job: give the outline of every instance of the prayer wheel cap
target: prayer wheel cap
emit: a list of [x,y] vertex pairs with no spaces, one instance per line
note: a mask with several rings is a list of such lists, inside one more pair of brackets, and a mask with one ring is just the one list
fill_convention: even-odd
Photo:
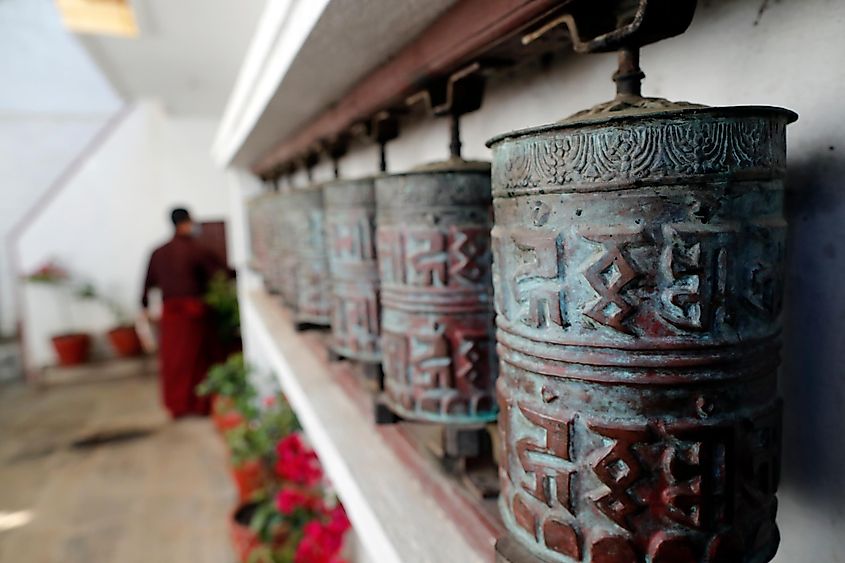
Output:
[[771,106],[734,106],[714,107],[685,102],[673,102],[660,98],[618,97],[613,100],[576,113],[558,122],[536,127],[517,130],[498,135],[487,141],[486,146],[491,148],[502,141],[562,130],[591,126],[618,124],[628,121],[636,121],[644,118],[657,119],[680,118],[708,118],[712,119],[749,117],[775,114],[783,116],[788,124],[798,120],[798,114],[788,109]]
[[451,158],[447,160],[425,164],[419,166],[403,174],[431,173],[470,172],[489,173],[491,168],[490,162],[484,161],[469,161],[459,158]]

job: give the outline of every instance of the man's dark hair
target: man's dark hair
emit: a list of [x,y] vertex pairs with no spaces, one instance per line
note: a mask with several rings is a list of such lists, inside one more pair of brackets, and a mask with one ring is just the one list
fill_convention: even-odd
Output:
[[183,208],[174,208],[171,213],[171,220],[174,226],[177,226],[183,223],[191,220],[190,214],[187,209]]

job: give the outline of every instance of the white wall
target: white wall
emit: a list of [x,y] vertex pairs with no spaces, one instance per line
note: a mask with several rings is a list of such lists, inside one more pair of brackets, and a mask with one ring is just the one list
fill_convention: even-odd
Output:
[[[789,190],[787,213],[791,226],[781,388],[785,400],[784,473],[780,497],[779,521],[783,538],[776,563],[833,563],[845,561],[842,535],[845,530],[845,450],[842,446],[845,427],[845,294],[842,290],[845,259],[845,106],[841,101],[845,75],[845,2],[838,0],[775,2],[759,0],[702,1],[692,27],[686,35],[643,49],[642,64],[647,75],[644,90],[649,95],[716,105],[749,104],[780,105],[799,112],[800,120],[789,128]],[[613,96],[614,55],[588,56],[563,55],[548,68],[502,78],[490,85],[483,109],[463,119],[465,157],[489,159],[483,141],[500,132],[552,122]],[[400,138],[388,145],[389,170],[399,171],[448,156],[448,128],[444,120],[405,124]],[[375,173],[379,156],[373,146],[354,150],[341,161],[341,171],[347,178]],[[325,162],[314,171],[316,181],[331,178],[331,166]],[[298,174],[297,183],[304,184],[304,174]]]
[[17,306],[9,241],[14,229],[114,113],[120,109],[122,102],[76,40],[62,28],[55,6],[50,1],[4,0],[0,4],[0,58],[0,75],[4,78],[0,92],[0,231],[0,335],[12,334],[15,328]]
[[[100,293],[117,301],[133,316],[137,311],[147,261],[150,251],[170,237],[169,210],[176,205],[187,205],[198,220],[228,219],[230,203],[223,173],[212,166],[208,151],[216,125],[213,120],[202,118],[175,118],[166,116],[156,102],[142,102],[133,107],[101,147],[88,160],[22,235],[18,246],[22,272],[31,272],[50,259],[56,259],[79,280],[93,283]],[[70,308],[72,315],[68,320],[68,306],[58,305],[55,298],[42,287],[28,284],[24,302],[24,331],[27,363],[30,368],[52,363],[53,355],[49,341],[50,335],[69,329],[102,332],[115,322],[102,307],[84,302]]]

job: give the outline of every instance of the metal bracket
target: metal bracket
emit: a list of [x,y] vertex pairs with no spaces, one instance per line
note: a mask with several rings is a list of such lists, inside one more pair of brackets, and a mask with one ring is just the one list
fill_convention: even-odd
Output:
[[332,161],[334,178],[339,178],[339,159],[347,153],[349,144],[349,134],[342,134],[330,140],[325,140],[320,143],[320,152],[326,155]]
[[560,25],[567,25],[574,51],[581,53],[612,52],[624,48],[639,47],[682,34],[690,26],[698,0],[574,0],[566,6],[563,14],[523,37],[522,44],[528,44]]
[[413,106],[422,103],[434,116],[461,115],[478,110],[481,106],[485,84],[485,78],[481,73],[481,67],[480,63],[475,63],[447,76],[434,80],[422,90],[406,99],[406,105]]
[[641,96],[641,82],[645,76],[639,66],[639,50],[642,46],[682,34],[691,24],[698,0],[574,0],[567,5],[563,14],[523,37],[523,44],[531,43],[549,31],[563,25],[567,26],[574,50],[578,53],[619,52],[619,67],[613,78],[617,85],[617,94],[621,96]]
[[364,123],[365,135],[379,145],[380,149],[380,156],[379,169],[382,173],[387,171],[386,152],[386,143],[398,137],[399,135],[399,121],[397,116],[394,112],[386,111],[381,111],[374,116],[368,121]]
[[301,160],[301,164],[305,169],[309,183],[313,181],[313,168],[319,163],[320,157],[320,151],[316,148],[305,153]]
[[461,158],[460,124],[459,120],[461,115],[481,109],[486,80],[482,73],[480,63],[474,63],[448,76],[433,81],[427,85],[425,89],[407,98],[406,105],[413,106],[422,103],[435,116],[447,116],[451,118],[450,128],[451,134],[450,153],[453,158]]

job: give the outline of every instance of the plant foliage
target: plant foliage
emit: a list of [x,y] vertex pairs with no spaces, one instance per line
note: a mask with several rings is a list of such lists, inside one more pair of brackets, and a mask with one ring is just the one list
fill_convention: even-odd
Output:
[[258,416],[259,412],[255,404],[257,394],[249,379],[249,370],[240,352],[230,356],[226,362],[213,366],[209,371],[207,378],[197,386],[197,392],[201,395],[215,395],[228,398],[233,406],[248,420],[253,420]]
[[219,272],[211,278],[204,300],[211,310],[218,333],[223,343],[228,344],[233,342],[240,338],[240,320],[239,305],[235,280],[230,278],[225,272]]

